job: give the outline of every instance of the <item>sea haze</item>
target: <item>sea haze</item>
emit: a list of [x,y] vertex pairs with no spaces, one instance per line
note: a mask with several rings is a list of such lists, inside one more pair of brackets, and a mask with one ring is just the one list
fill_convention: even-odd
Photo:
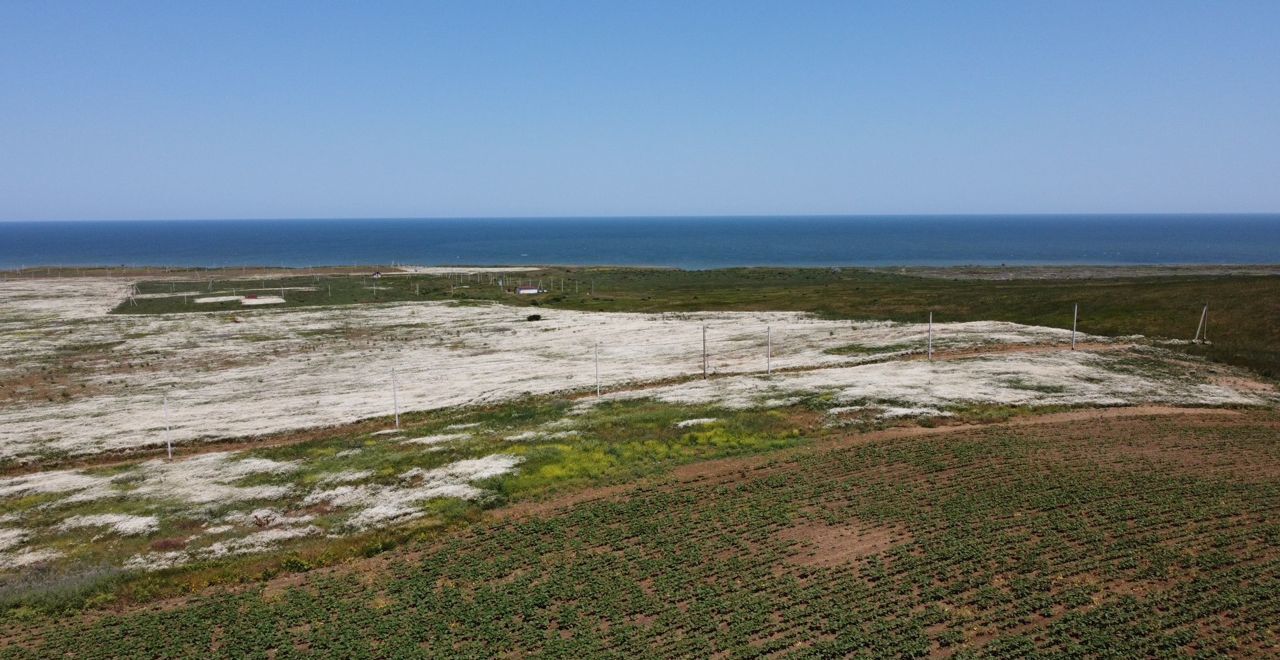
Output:
[[660,266],[693,269],[745,266],[1015,265],[1252,264],[1280,262],[1280,214],[1251,215],[919,216],[732,217],[453,219],[353,219],[0,222],[0,268],[45,265],[295,266],[391,263],[491,265],[544,264]]

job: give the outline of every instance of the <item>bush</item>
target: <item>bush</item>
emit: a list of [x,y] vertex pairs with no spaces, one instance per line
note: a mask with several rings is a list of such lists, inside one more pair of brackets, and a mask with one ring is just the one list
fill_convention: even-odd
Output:
[[296,555],[291,555],[282,560],[281,564],[281,568],[286,571],[293,572],[305,572],[311,570],[313,567],[310,562]]
[[540,321],[543,317],[539,314],[532,314],[526,317],[526,321],[532,322],[536,321]]

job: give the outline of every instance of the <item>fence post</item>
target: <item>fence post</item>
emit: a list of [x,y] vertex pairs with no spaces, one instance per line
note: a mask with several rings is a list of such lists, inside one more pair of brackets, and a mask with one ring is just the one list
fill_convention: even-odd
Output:
[[766,332],[767,330],[766,373],[767,375],[771,375],[771,348],[772,344],[771,337],[771,327],[767,325]]
[[391,378],[393,390],[393,401],[394,411],[395,427],[398,431],[400,427],[400,415],[398,403],[398,386],[395,368],[391,368]]
[[167,401],[167,395],[164,395],[162,405],[164,419],[166,431],[165,436],[168,460],[172,460],[173,454],[171,439],[171,426],[169,421]]
[[928,329],[927,348],[928,360],[933,362],[933,350],[932,346],[933,336],[933,314],[930,310],[928,320]]
[[1073,319],[1071,339],[1071,349],[1076,350],[1076,339],[1078,320],[1078,303],[1073,305]]
[[[1205,303],[1200,319],[1193,342],[1204,341],[1207,337],[1207,328],[1206,328],[1208,305]],[[1206,336],[1202,340],[1202,332]]]
[[702,327],[702,371],[704,380],[706,380],[708,376],[707,350],[706,337],[706,326],[705,323]]

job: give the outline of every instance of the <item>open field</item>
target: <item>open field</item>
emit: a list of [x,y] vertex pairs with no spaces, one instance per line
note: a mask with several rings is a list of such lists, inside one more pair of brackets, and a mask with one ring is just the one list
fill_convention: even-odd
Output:
[[[1072,543],[1026,589],[1010,586],[1025,562],[1054,538],[1037,525],[1024,539],[994,521],[1030,516],[1059,534],[1099,534],[1080,520],[1112,522],[1102,500],[1145,501],[1137,489],[1142,464],[1171,480],[1163,461],[1194,445],[1196,479],[1226,484],[1248,468],[1256,475],[1231,494],[1175,480],[1160,486],[1204,510],[1210,490],[1236,506],[1272,507],[1266,483],[1280,395],[1265,377],[1194,354],[1217,348],[1123,332],[1072,335],[1067,328],[964,317],[928,325],[911,304],[922,299],[998,318],[1032,316],[1056,281],[985,301],[962,287],[999,285],[859,272],[746,270],[705,273],[561,269],[507,275],[444,269],[365,278],[351,272],[205,281],[201,296],[280,295],[285,304],[245,308],[238,297],[207,309],[181,281],[100,277],[18,278],[0,281],[0,350],[15,357],[0,367],[0,604],[23,629],[0,642],[10,651],[61,652],[53,612],[111,609],[126,612],[116,631],[140,625],[138,654],[154,655],[160,647],[143,629],[166,624],[135,607],[182,594],[210,594],[172,605],[173,616],[203,617],[224,607],[298,620],[283,605],[326,593],[308,612],[350,607],[357,594],[345,570],[378,552],[376,598],[392,627],[427,625],[435,642],[464,653],[490,637],[511,648],[573,654],[645,649],[691,655],[728,651],[852,648],[951,652],[959,648],[1068,648],[1044,631],[1113,606],[1110,579],[1145,597],[1175,582],[1133,590],[1128,562],[1115,574]],[[649,508],[697,501],[672,528],[707,545],[664,549],[692,562],[689,583],[649,584],[638,602],[592,574],[601,533],[577,530],[589,516],[611,530],[635,528],[601,558],[622,571],[676,572],[655,551],[667,537],[626,503],[652,496]],[[1256,308],[1272,277],[1083,281],[1054,294],[1147,291],[1151,307],[1167,310],[1194,285]],[[1181,510],[1142,510],[1131,539],[1104,538],[1136,553],[1164,544],[1160,532],[1216,535],[1222,524],[1188,530],[1169,527]],[[528,559],[527,530],[537,530],[536,552],[555,558],[492,579],[521,588],[498,596],[466,558],[492,554],[509,567]],[[1015,545],[984,587],[964,578],[981,551],[955,552],[966,535]],[[557,600],[562,578],[550,565],[602,589],[589,614]],[[304,585],[281,601],[234,585],[303,572]],[[1264,632],[1218,623],[1231,633],[1204,648],[1269,649]],[[429,614],[436,605],[397,601],[400,591],[467,604],[456,620]],[[465,558],[435,570],[431,589],[417,583],[418,561],[443,549]],[[500,290],[496,277],[543,278],[547,294],[519,297]],[[236,645],[193,622],[181,623],[201,646],[238,656]],[[514,639],[469,619],[509,615],[532,625]],[[315,649],[335,652],[363,614],[331,625]],[[294,648],[293,629],[263,629],[253,648]],[[708,483],[683,478],[727,465],[706,460],[759,455]],[[1250,522],[1261,544],[1240,550],[1247,566],[1275,540]],[[782,600],[766,613],[761,598],[798,589],[817,600]],[[1164,563],[1202,573],[1195,549]],[[922,582],[922,558],[955,564]],[[622,494],[621,500],[560,509],[555,504]],[[856,311],[831,293],[842,287],[860,291]],[[1164,625],[1181,648],[1193,648],[1177,622]],[[1082,331],[1099,327],[1116,313],[1083,317]],[[1261,563],[1249,579],[1275,581],[1271,563]],[[852,595],[860,604],[837,616],[831,604]],[[1090,576],[1064,587],[1049,572]],[[999,514],[984,522],[972,512],[988,506]],[[1121,432],[1155,443],[1132,448]],[[1006,500],[969,501],[990,490]],[[393,640],[372,636],[376,655]],[[654,612],[665,601],[690,608]]]
[[[981,379],[990,389],[984,401],[1027,404],[1122,405],[1127,403],[1256,404],[1264,402],[1246,376],[1219,367],[1216,374],[1194,362],[1178,367],[1175,355],[1155,349],[1076,352],[1009,352],[1003,348],[1033,345],[1067,347],[1070,331],[997,322],[948,322],[934,325],[934,347],[938,352],[980,350],[992,354],[929,371],[914,367],[896,388],[868,396],[897,367],[866,368],[864,364],[908,357],[927,348],[926,324],[844,321],[795,312],[622,313],[543,309],[534,321],[520,308],[488,301],[464,300],[323,306],[177,314],[103,314],[122,299],[128,285],[117,280],[12,280],[0,283],[1,350],[19,357],[0,368],[0,458],[12,464],[48,465],[95,454],[127,452],[346,423],[392,413],[397,400],[404,411],[507,401],[525,395],[595,391],[597,353],[602,390],[611,390],[703,375],[703,328],[707,343],[707,373],[715,377],[824,367],[822,375],[782,374],[764,383],[769,388],[808,393],[862,383],[860,396],[846,395],[844,405],[874,402],[926,405],[963,402],[967,380]],[[1142,340],[1081,335],[1093,347]],[[1169,364],[1171,368],[1133,369],[1133,360]],[[950,386],[952,395],[927,390]]]
[[[1186,341],[1193,338],[1203,305],[1210,304],[1209,345],[1183,346],[1183,350],[1224,363],[1247,367],[1273,379],[1280,376],[1280,270],[1275,267],[1189,267],[1086,267],[851,269],[800,269],[766,268],[689,271],[598,268],[551,268],[506,276],[542,284],[549,292],[539,296],[517,296],[502,292],[485,269],[408,274],[382,279],[380,295],[396,299],[498,300],[511,304],[597,311],[657,312],[688,311],[803,311],[829,318],[921,322],[931,309],[940,322],[998,320],[1069,329],[1073,304],[1081,304],[1081,330],[1108,336],[1136,335]],[[374,291],[363,288],[358,274],[329,278],[335,285],[332,302],[325,292],[298,295],[289,305],[372,300]],[[193,310],[178,297],[120,307],[123,312]],[[259,280],[264,286],[314,286],[318,276],[290,278],[263,272]],[[161,281],[140,284],[145,291],[205,289],[208,281],[188,280],[172,284]]]
[[9,657],[84,655],[87,649],[111,649],[116,656],[288,654],[387,655],[485,655],[495,650],[583,657],[598,654],[708,656],[719,654],[1024,655],[1034,652],[1134,656],[1185,654],[1269,655],[1276,652],[1280,555],[1277,419],[1273,412],[1212,411],[1180,415],[1058,416],[980,428],[901,429],[870,436],[849,436],[765,456],[695,464],[624,488],[600,489],[486,519],[463,530],[370,559],[116,613],[10,623],[2,640]]

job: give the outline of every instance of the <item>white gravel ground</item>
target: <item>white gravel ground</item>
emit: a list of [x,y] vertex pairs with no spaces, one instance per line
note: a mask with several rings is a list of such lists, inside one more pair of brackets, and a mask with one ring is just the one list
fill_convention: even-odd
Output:
[[980,403],[1020,405],[1084,405],[1111,406],[1153,403],[1196,405],[1263,405],[1274,399],[1260,394],[1199,381],[1193,374],[1147,374],[1126,365],[1135,355],[1127,350],[1108,353],[1066,350],[1034,353],[1009,353],[943,361],[897,361],[774,375],[743,375],[607,394],[601,398],[584,399],[580,409],[601,401],[649,397],[665,402],[687,404],[715,404],[733,408],[788,404],[808,395],[828,393],[839,405],[883,404],[889,416],[911,415],[913,410],[931,410],[947,406]]
[[0,528],[0,551],[4,551],[10,548],[20,544],[27,538],[28,534],[25,530],[18,528]]
[[[763,371],[766,326],[773,327],[773,369],[857,363],[904,352],[903,345],[924,349],[925,325],[828,321],[794,313],[621,314],[543,310],[543,321],[526,323],[527,309],[494,304],[407,303],[142,316],[105,314],[126,295],[127,280],[81,279],[0,281],[0,353],[17,357],[0,368],[0,376],[38,369],[57,357],[94,345],[106,346],[73,363],[67,399],[0,401],[0,459],[29,460],[44,455],[81,455],[164,445],[166,425],[177,443],[252,435],[343,423],[393,412],[389,372],[397,369],[401,410],[417,410],[498,401],[532,393],[595,389],[594,343],[600,341],[600,376],[605,390],[677,376],[701,375],[701,327],[707,326],[710,371],[715,374]],[[936,324],[934,347],[938,350],[992,343],[1067,343],[1068,331],[993,322]],[[854,344],[887,351],[882,356],[829,354],[824,350]],[[168,396],[169,418],[163,415],[162,398]]]
[[152,533],[158,529],[160,521],[154,516],[139,516],[123,514],[100,514],[98,515],[84,515],[70,517],[63,521],[59,527],[63,530],[68,530],[89,527],[105,527],[122,536],[132,536]]

